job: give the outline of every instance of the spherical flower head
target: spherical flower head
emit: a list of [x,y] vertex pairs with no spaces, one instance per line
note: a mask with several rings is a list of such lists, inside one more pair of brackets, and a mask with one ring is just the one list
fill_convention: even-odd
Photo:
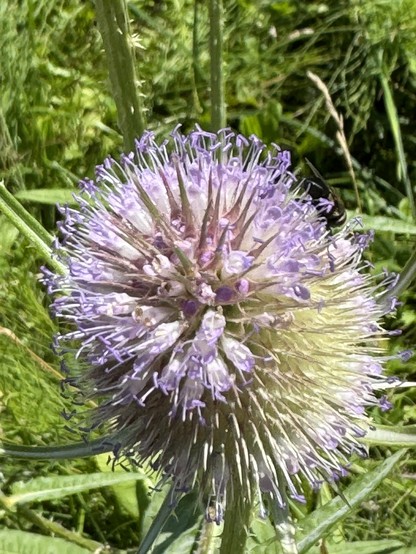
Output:
[[247,139],[226,129],[214,135],[198,128],[185,137],[177,129],[166,142],[159,144],[149,132],[136,142],[136,150],[117,163],[111,158],[97,168],[95,181],[84,181],[78,209],[66,208],[61,230],[64,242],[55,246],[59,257],[69,270],[64,277],[48,273],[46,279],[55,298],[54,313],[74,326],[72,330],[58,339],[72,347],[76,340],[77,384],[87,398],[96,398],[98,407],[88,414],[91,427],[103,425],[120,433],[120,452],[150,463],[182,493],[196,487],[214,519],[221,520],[225,503],[239,493],[249,500],[255,490],[264,514],[262,497],[284,505],[283,486],[293,498],[302,499],[302,487],[307,481],[314,487],[342,476],[350,454],[362,450],[359,440],[370,426],[366,408],[380,404],[374,392],[382,385],[383,343],[386,334],[378,324],[383,312],[376,302],[379,289],[365,271],[361,256],[369,241],[347,229],[329,231],[325,214],[289,170],[291,156],[274,145],[270,150],[254,136]]

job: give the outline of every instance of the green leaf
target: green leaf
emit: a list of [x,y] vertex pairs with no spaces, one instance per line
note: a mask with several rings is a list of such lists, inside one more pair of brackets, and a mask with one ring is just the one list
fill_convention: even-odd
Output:
[[0,236],[2,237],[0,245],[0,254],[8,254],[19,234],[18,229],[10,222],[6,218],[2,217],[0,219]]
[[385,216],[371,216],[364,214],[359,216],[362,222],[364,230],[373,230],[379,232],[391,232],[397,234],[405,234],[416,235],[416,225],[410,222]]
[[368,431],[366,435],[362,438],[362,442],[371,445],[379,445],[400,447],[401,448],[416,447],[416,425],[411,425],[404,427],[394,427],[377,425],[376,429]]
[[151,551],[155,554],[187,554],[194,551],[194,547],[202,525],[202,517],[198,509],[196,493],[189,493],[182,498],[176,506],[172,506],[172,502],[175,502],[175,494],[172,499],[173,488],[164,487],[163,491],[154,493],[152,500],[146,512],[144,527],[147,531],[138,551],[138,554],[144,554]]
[[254,518],[250,528],[250,535],[247,541],[247,553],[252,554],[280,554],[282,551],[274,527],[269,519],[264,520],[257,517]]
[[146,479],[146,475],[142,473],[120,473],[112,472],[111,474],[99,473],[80,475],[58,476],[37,478],[25,483],[20,482],[15,484],[12,489],[13,495],[7,497],[7,505],[11,507],[16,504],[20,504],[30,502],[56,499],[60,499],[65,496],[86,491],[91,489],[109,486],[113,486],[124,483],[132,482],[143,479]]
[[74,443],[60,446],[24,446],[0,442],[0,456],[4,456],[27,459],[44,460],[50,460],[78,458],[95,456],[103,453],[107,453],[113,451],[117,440],[121,435],[120,434],[109,435],[87,442]]
[[60,538],[54,538],[17,530],[2,530],[0,533],[0,554],[87,554],[91,551]]
[[152,552],[155,554],[175,554],[179,553],[184,554],[194,552],[196,540],[200,530],[202,522],[202,517],[196,505],[196,495],[191,493],[182,498],[174,512],[169,518],[163,528],[156,541]]
[[407,450],[401,450],[391,456],[375,469],[356,479],[354,483],[344,492],[348,504],[340,497],[335,498],[321,508],[301,520],[299,526],[301,530],[297,535],[299,554],[307,552],[317,541],[323,537],[336,525],[348,515],[366,499],[382,481],[405,454]]
[[58,204],[65,204],[76,205],[77,203],[74,199],[73,195],[74,191],[69,189],[34,189],[30,190],[23,190],[16,193],[15,197],[21,201],[52,205]]
[[[136,493],[136,482],[129,482],[125,483],[120,483],[112,487],[112,489],[122,509],[130,515],[134,520],[138,521],[140,516],[137,496]],[[109,473],[113,471],[111,464],[107,463],[108,459],[108,455],[104,454],[96,457],[96,461],[100,470],[104,473]],[[114,472],[126,472],[119,464],[114,467]],[[151,482],[149,480],[149,486]]]

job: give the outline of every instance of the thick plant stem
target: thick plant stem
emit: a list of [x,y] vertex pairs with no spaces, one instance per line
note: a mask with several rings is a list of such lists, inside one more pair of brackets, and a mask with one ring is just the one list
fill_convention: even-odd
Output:
[[226,126],[226,113],[224,91],[223,56],[223,9],[222,0],[210,0],[209,6],[210,22],[210,47],[211,69],[211,130],[216,131]]
[[125,0],[95,0],[97,19],[107,58],[112,91],[117,107],[119,125],[123,136],[125,152],[131,152],[134,148],[134,140],[143,133],[145,126],[142,103],[138,92],[139,84],[136,76],[134,55],[128,20],[127,8]]

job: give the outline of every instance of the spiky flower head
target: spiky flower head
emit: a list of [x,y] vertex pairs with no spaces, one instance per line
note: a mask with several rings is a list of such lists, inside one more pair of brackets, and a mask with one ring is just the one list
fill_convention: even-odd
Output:
[[370,425],[365,409],[380,404],[374,392],[384,380],[382,373],[384,333],[378,322],[383,312],[376,302],[378,288],[363,270],[362,253],[369,241],[347,229],[331,233],[322,212],[289,170],[291,156],[274,145],[269,151],[256,136],[248,139],[225,130],[213,135],[198,128],[185,137],[177,129],[169,140],[159,145],[149,132],[136,142],[136,152],[121,158],[120,164],[109,158],[97,168],[95,181],[84,181],[78,209],[66,208],[62,227],[63,242],[56,247],[60,260],[68,267],[67,276],[48,274],[46,278],[55,297],[54,313],[73,325],[73,330],[59,337],[59,343],[79,341],[76,354],[78,369],[77,384],[87,398],[96,398],[99,406],[88,415],[91,426],[103,425],[120,432],[120,450],[142,461],[149,461],[165,476],[170,476],[179,492],[197,487],[215,519],[220,520],[226,500],[238,493],[249,499],[255,490],[260,499],[266,495],[283,505],[282,486],[294,497],[300,499],[305,481],[316,487],[324,480],[332,481],[342,474],[352,452],[363,449],[358,440]]

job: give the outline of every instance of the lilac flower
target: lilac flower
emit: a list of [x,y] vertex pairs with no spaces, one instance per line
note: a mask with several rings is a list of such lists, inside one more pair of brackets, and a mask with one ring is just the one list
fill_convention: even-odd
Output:
[[323,214],[289,171],[290,155],[275,146],[268,151],[257,137],[247,139],[226,129],[214,135],[198,129],[186,136],[175,130],[170,140],[158,145],[150,132],[137,141],[136,150],[118,163],[110,159],[97,168],[95,181],[84,181],[78,209],[65,208],[62,229],[63,243],[56,246],[58,257],[69,269],[65,277],[47,273],[46,280],[55,298],[53,311],[74,327],[59,339],[70,347],[76,343],[77,384],[87,398],[96,398],[98,407],[87,415],[91,426],[101,425],[121,433],[121,451],[141,461],[149,461],[182,492],[197,487],[214,519],[221,520],[224,504],[240,493],[250,500],[254,489],[264,514],[264,497],[284,505],[283,486],[293,498],[302,499],[302,483],[308,482],[314,487],[343,475],[351,453],[363,451],[359,440],[371,424],[365,409],[387,403],[374,395],[383,384],[383,344],[387,337],[379,323],[382,313],[375,300],[382,291],[363,270],[362,253],[369,241],[346,228],[330,234]]

